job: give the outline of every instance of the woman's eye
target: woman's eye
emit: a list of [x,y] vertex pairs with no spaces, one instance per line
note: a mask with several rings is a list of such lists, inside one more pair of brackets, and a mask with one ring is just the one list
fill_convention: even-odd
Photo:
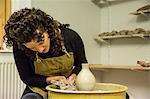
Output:
[[40,45],[44,43],[44,41],[40,41],[39,44]]

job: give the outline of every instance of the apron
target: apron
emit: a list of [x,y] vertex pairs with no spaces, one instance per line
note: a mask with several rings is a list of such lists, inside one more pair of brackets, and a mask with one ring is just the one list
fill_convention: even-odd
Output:
[[[34,61],[35,69],[35,73],[40,75],[49,76],[65,76],[66,78],[70,76],[72,72],[73,68],[74,59],[73,54],[73,52],[68,52],[70,53],[65,53],[64,55],[56,57],[48,58],[44,59],[40,58],[37,54],[36,57],[37,55],[37,59],[38,60]],[[48,94],[45,88],[42,88],[29,86],[29,87],[32,91],[37,93],[43,96],[44,99],[47,99],[47,94]]]

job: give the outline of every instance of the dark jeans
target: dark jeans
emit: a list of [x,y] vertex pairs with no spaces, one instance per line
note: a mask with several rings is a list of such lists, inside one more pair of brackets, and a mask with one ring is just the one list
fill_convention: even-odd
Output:
[[21,99],[43,99],[43,98],[40,94],[36,93],[29,89],[29,87],[27,86],[24,91],[23,95],[22,95]]
[[36,93],[28,93],[24,95],[21,99],[42,99],[44,98],[40,95]]
[[126,99],[130,99],[128,93],[126,93]]

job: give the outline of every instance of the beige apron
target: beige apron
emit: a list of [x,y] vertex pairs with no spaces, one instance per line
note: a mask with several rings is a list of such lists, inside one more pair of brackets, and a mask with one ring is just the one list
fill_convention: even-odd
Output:
[[[34,60],[35,69],[35,73],[40,75],[49,76],[56,76],[60,75],[58,76],[62,75],[63,76],[68,77],[70,76],[72,72],[72,68],[74,61],[73,53],[71,52],[58,57],[54,57],[50,58],[42,59],[41,58],[37,56],[37,60],[35,62]],[[44,88],[42,89],[43,88],[33,87],[29,86],[31,90],[37,93],[38,93],[44,97],[44,99],[47,99],[47,93],[45,89]]]

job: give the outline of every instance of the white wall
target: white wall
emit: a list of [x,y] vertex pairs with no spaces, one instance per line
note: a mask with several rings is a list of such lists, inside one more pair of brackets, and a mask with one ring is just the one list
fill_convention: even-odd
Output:
[[30,9],[31,5],[31,0],[12,0],[12,12],[16,11],[22,8],[29,7]]
[[143,6],[145,6],[145,5],[150,3],[150,0],[112,0],[115,1],[122,1],[122,2],[114,4],[111,4],[107,7],[105,7],[101,8],[101,32],[106,31],[118,30],[127,29],[131,29],[138,28],[140,27],[145,29],[149,29],[149,20],[150,22],[149,18],[147,18],[140,16],[132,15],[128,13],[134,12],[139,8]]

